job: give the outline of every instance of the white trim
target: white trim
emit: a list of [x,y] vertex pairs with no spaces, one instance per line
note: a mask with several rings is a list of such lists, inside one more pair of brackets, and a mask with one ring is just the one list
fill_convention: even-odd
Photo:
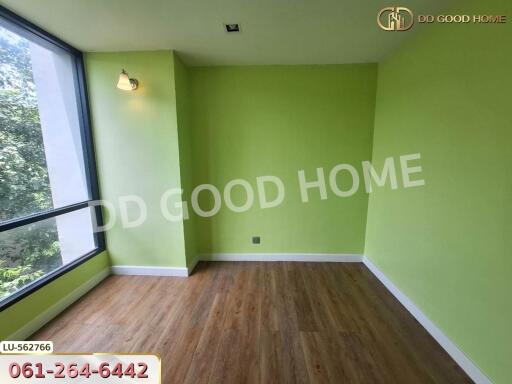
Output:
[[365,256],[362,261],[366,266],[382,283],[400,302],[411,314],[427,331],[445,350],[466,373],[476,384],[492,384],[491,380],[465,355],[463,351],[458,348],[455,343],[450,340],[410,299],[394,285],[390,279],[384,275],[382,271]]
[[363,255],[345,254],[318,254],[296,253],[214,253],[210,254],[204,254],[199,256],[200,260],[209,261],[255,261],[270,262],[281,261],[304,262],[362,262]]
[[134,275],[157,276],[185,277],[189,276],[189,270],[185,267],[165,267],[143,266],[124,266],[119,265],[110,267],[114,275]]
[[6,340],[24,340],[33,334],[54,318],[68,307],[110,275],[110,268],[106,268],[94,276],[89,280],[75,289],[74,290],[34,318],[15,332],[4,339]]

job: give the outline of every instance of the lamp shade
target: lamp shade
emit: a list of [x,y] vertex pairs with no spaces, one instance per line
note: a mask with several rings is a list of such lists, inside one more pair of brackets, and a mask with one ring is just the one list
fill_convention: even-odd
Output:
[[122,90],[129,91],[135,90],[137,87],[137,83],[134,79],[130,79],[128,74],[124,69],[119,76],[117,87],[118,88]]

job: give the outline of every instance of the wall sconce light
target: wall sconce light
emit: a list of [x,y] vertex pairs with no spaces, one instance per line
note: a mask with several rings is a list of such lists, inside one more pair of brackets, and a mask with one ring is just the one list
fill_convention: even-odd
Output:
[[117,84],[117,88],[122,89],[120,90],[131,91],[136,90],[138,86],[138,82],[136,79],[130,78],[127,72],[123,69],[120,75],[119,74],[119,79]]

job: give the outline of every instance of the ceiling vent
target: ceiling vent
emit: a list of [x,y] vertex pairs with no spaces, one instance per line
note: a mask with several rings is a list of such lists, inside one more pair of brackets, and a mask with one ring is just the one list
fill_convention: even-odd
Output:
[[226,32],[230,33],[239,32],[240,32],[240,27],[238,23],[234,23],[230,24],[224,24]]

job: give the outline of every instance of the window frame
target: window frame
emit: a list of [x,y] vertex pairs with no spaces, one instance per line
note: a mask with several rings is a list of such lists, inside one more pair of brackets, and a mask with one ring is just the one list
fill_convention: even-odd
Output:
[[[82,52],[2,6],[0,6],[0,17],[17,28],[15,32],[36,41],[40,41],[44,44],[57,47],[70,54],[74,62],[74,81],[78,112],[79,127],[83,152],[87,186],[90,199],[85,201],[58,208],[46,210],[6,221],[0,224],[0,232],[2,232],[61,215],[89,207],[91,202],[100,200],[99,188],[90,118],[84,61]],[[90,252],[38,279],[0,301],[0,312],[26,297],[99,254],[105,250],[105,232],[94,232],[96,248]],[[100,205],[96,205],[91,207],[95,212],[96,221],[98,226],[103,226],[103,219]]]

